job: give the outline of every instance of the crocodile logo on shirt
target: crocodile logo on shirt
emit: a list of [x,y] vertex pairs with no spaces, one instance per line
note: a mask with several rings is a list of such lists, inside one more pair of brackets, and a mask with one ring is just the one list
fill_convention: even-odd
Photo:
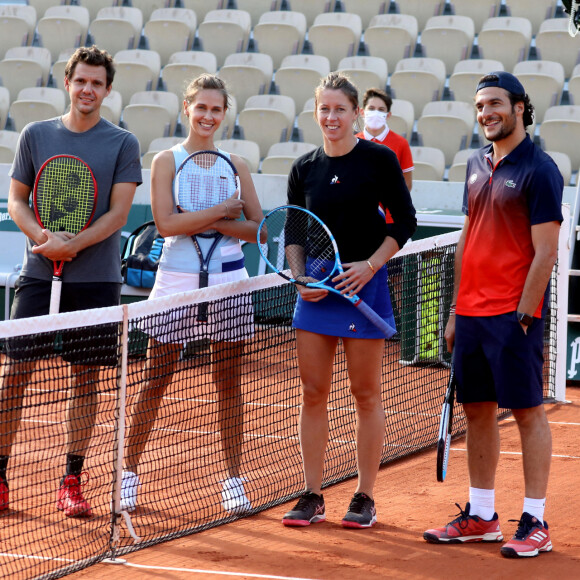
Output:
[[511,180],[507,180],[505,183],[505,186],[511,188],[516,188],[516,183]]

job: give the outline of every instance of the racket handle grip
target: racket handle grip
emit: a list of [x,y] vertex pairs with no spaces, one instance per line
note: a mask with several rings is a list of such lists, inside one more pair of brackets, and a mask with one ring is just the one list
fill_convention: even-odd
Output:
[[50,304],[49,309],[49,314],[55,314],[59,313],[60,307],[60,302],[62,285],[62,281],[58,277],[53,277],[51,288]]
[[386,338],[390,338],[396,334],[396,330],[388,324],[372,309],[363,301],[359,300],[355,305],[366,318],[374,324],[378,328],[382,331]]

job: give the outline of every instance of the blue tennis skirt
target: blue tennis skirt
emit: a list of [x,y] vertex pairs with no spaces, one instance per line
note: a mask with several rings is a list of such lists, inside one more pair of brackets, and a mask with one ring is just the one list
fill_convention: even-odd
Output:
[[[379,339],[384,338],[383,333],[358,310],[349,300],[330,291],[325,298],[318,302],[310,302],[303,300],[299,294],[294,312],[293,327],[320,334],[343,337],[371,339]],[[388,279],[387,267],[383,266],[363,288],[358,295],[364,301],[388,324],[394,328],[396,327],[387,283]]]

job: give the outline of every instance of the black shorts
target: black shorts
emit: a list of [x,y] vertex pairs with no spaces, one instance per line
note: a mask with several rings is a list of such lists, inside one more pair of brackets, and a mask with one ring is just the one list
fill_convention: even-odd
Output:
[[519,322],[515,311],[505,314],[483,317],[456,316],[456,330],[454,351],[455,367],[457,382],[457,400],[462,403],[496,402],[500,408],[515,409],[534,407],[543,404],[543,347],[544,325],[543,319],[535,318],[526,335]]
[[[72,329],[56,333],[52,332],[23,337],[6,339],[6,353],[11,359],[32,361],[58,354],[69,363],[91,366],[115,366],[118,362],[118,340],[119,328],[117,324],[104,324],[95,326]],[[121,283],[102,283],[63,283],[61,297],[60,312],[70,312],[118,305],[120,301]],[[15,284],[15,296],[11,311],[11,319],[29,318],[48,314],[50,301],[51,281],[43,280],[21,276]]]

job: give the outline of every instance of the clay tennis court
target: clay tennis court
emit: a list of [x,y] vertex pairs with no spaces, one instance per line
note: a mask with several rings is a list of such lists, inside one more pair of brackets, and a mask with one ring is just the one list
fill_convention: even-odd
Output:
[[[324,490],[328,521],[302,529],[285,528],[279,521],[293,501],[235,522],[124,556],[125,565],[101,563],[71,576],[75,578],[107,579],[154,578],[177,579],[224,577],[321,579],[360,578],[446,578],[457,571],[467,578],[558,578],[562,580],[578,578],[580,569],[580,499],[576,491],[580,476],[580,388],[569,387],[567,393],[568,404],[548,404],[547,410],[553,433],[553,459],[546,513],[555,550],[532,559],[504,559],[499,552],[500,544],[430,545],[421,538],[426,527],[447,523],[458,511],[453,502],[465,503],[468,483],[464,438],[454,441],[447,480],[437,484],[435,476],[435,450],[426,451],[386,466],[380,471],[375,492],[379,522],[369,530],[345,530],[339,525],[355,485],[354,479],[334,485]],[[496,506],[505,538],[511,537],[517,524],[507,520],[520,518],[523,497],[523,482],[519,439],[515,423],[509,418],[501,422],[501,456],[497,476]]]

